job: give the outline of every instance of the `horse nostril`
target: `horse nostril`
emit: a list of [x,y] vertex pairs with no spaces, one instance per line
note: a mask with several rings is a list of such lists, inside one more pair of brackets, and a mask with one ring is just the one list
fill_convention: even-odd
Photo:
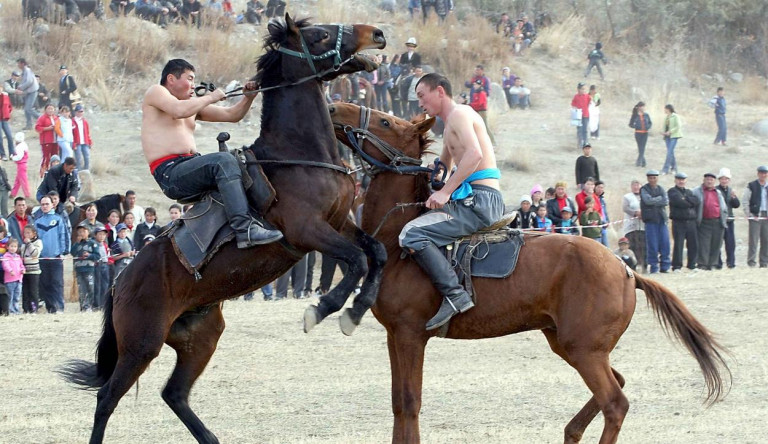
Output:
[[386,41],[384,35],[383,31],[379,29],[376,29],[373,33],[373,40],[374,42],[381,43]]
[[327,109],[329,109],[329,113],[332,114],[335,112],[335,107],[333,106],[331,106]]

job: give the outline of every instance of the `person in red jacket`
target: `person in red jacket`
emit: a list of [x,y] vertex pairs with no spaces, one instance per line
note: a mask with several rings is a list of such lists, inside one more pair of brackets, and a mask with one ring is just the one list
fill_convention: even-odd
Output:
[[471,100],[469,104],[481,117],[486,127],[486,130],[495,148],[496,142],[488,125],[487,118],[488,99],[484,87],[484,82],[480,79],[476,79],[472,86]]
[[580,109],[582,113],[581,124],[577,129],[578,149],[580,149],[588,142],[587,135],[587,129],[589,125],[589,106],[591,98],[587,92],[585,83],[579,83],[577,86],[577,93],[573,98],[570,107]]
[[54,131],[57,118],[54,105],[50,104],[45,107],[45,113],[39,117],[35,126],[35,130],[39,133],[39,138],[42,150],[42,158],[40,170],[41,179],[49,168],[51,156],[58,153],[58,145],[56,141],[56,135]]
[[[14,153],[13,135],[10,126],[10,121],[12,109],[12,102],[8,93],[4,91],[3,84],[0,84],[0,128],[4,134],[8,144],[8,154],[12,156]],[[0,135],[0,157],[3,161],[9,159],[6,155],[3,145],[2,135]]]
[[73,146],[75,155],[77,162],[77,167],[79,171],[89,170],[90,162],[90,151],[92,146],[92,142],[89,129],[89,124],[84,117],[84,110],[83,105],[79,104],[74,107],[75,114],[72,120],[73,124]]

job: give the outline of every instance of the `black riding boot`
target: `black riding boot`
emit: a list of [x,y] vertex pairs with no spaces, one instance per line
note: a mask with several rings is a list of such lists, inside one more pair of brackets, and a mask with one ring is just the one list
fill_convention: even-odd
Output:
[[249,215],[247,199],[241,181],[238,179],[218,184],[218,189],[222,196],[226,213],[229,220],[230,227],[235,231],[236,235],[237,247],[243,249],[262,244],[267,244],[281,239],[283,236],[281,232],[277,230],[271,230],[264,228],[258,220],[254,219]]
[[451,267],[448,261],[435,244],[430,243],[427,247],[412,254],[414,259],[430,278],[432,282],[444,298],[436,315],[426,323],[426,329],[430,330],[438,328],[448,322],[452,316],[458,313],[463,313],[472,308],[474,304],[470,296],[459,283],[456,273]]

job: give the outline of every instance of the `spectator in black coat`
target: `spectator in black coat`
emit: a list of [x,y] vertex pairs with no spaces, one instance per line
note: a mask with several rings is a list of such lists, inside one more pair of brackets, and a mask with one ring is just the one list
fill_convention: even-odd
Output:
[[575,169],[576,182],[581,190],[587,178],[592,177],[595,181],[600,180],[597,160],[592,155],[592,146],[588,143],[583,146],[583,155],[578,157],[576,162]]
[[151,207],[147,207],[144,212],[145,221],[138,225],[134,234],[134,242],[136,251],[140,251],[147,242],[147,236],[157,237],[161,231],[161,226],[156,223],[156,210]]

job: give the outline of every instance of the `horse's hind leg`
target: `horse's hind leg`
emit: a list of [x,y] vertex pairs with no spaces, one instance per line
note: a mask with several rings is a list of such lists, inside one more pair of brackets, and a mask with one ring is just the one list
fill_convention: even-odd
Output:
[[218,443],[216,436],[209,430],[192,410],[188,404],[190,390],[207,365],[216,348],[218,340],[223,332],[225,324],[221,311],[221,304],[210,307],[208,313],[192,314],[184,315],[175,321],[167,338],[166,343],[176,350],[177,358],[176,366],[161,395],[165,401],[181,420],[199,443]]
[[[564,432],[564,444],[579,444],[586,429],[600,411],[600,407],[593,395],[589,400],[567,425]],[[552,350],[572,366],[574,366],[566,352],[559,342],[557,336],[557,332],[551,329],[541,330],[547,339]],[[611,371],[620,388],[624,387],[625,381],[622,375],[611,367]]]
[[339,320],[342,332],[346,335],[351,335],[360,322],[363,316],[375,303],[381,281],[382,272],[387,259],[387,255],[385,247],[378,241],[355,226],[348,224],[349,229],[345,229],[344,234],[355,239],[356,244],[362,248],[369,261],[369,269],[362,285],[360,294],[356,296],[352,307],[345,310]]

